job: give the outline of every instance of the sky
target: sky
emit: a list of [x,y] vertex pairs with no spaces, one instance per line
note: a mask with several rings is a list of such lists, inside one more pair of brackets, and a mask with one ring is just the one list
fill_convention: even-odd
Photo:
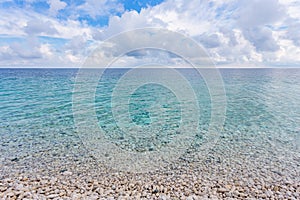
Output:
[[[222,1],[216,0],[155,0],[151,1],[141,0],[17,0],[0,0],[0,67],[80,67],[86,58],[100,45],[109,38],[123,32],[146,27],[162,28],[179,33],[194,40],[202,46],[215,65],[221,67],[300,67],[300,0],[226,0]],[[151,63],[155,59],[168,60],[170,65],[177,64],[172,55],[164,52],[154,52],[142,51],[125,54],[118,64],[124,66],[137,65],[143,58]],[[132,41],[123,44],[125,49]],[[113,56],[112,53],[104,56]]]

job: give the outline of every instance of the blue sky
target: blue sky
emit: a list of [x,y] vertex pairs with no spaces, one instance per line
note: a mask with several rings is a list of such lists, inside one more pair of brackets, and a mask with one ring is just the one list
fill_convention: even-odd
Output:
[[[0,67],[79,67],[88,55],[105,40],[119,33],[137,28],[152,27],[163,28],[181,33],[193,39],[203,46],[214,63],[220,67],[269,67],[275,66],[288,67],[300,66],[300,2],[296,0],[266,0],[262,1],[256,0],[251,1],[241,0],[210,1],[192,0],[188,1],[180,0],[155,0],[151,1],[139,0],[111,0],[23,0],[0,0]],[[122,59],[123,65],[128,66],[139,63],[141,59],[140,52],[137,57],[131,55]],[[151,56],[157,60],[157,54],[149,53],[143,53],[151,63]],[[174,64],[171,58],[167,58],[164,53],[161,59],[170,59],[170,64]]]

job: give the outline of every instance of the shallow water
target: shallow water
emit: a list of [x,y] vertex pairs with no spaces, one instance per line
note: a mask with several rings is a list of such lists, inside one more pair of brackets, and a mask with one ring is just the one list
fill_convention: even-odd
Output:
[[[88,147],[84,137],[78,133],[73,118],[72,99],[75,92],[74,87],[77,73],[77,69],[0,69],[0,157],[2,173],[6,172],[21,165],[30,170],[35,167],[48,168],[49,166],[64,165],[60,160],[56,165],[53,161],[57,158],[76,160],[86,156],[94,147]],[[300,69],[221,69],[220,72],[222,76],[226,93],[226,98],[222,106],[226,106],[225,122],[222,131],[218,132],[218,145],[215,150],[221,150],[223,159],[228,158],[239,159],[237,155],[244,155],[242,159],[257,160],[257,165],[267,157],[270,158],[270,165],[279,159],[283,167],[290,168],[298,173],[300,154]],[[182,115],[182,107],[175,94],[169,89],[158,84],[151,83],[138,88],[131,95],[128,101],[129,114],[118,112],[120,122],[116,122],[112,112],[112,105],[119,106],[111,101],[112,93],[121,78],[129,69],[112,69],[106,70],[97,87],[94,102],[98,125],[105,133],[105,138],[124,151],[137,152],[158,152],[166,145],[170,144],[178,135],[184,134],[194,129],[180,129],[183,118],[187,121],[195,120],[194,115]],[[197,147],[204,145],[211,118],[212,105],[209,90],[201,76],[191,69],[180,69],[179,73],[189,81],[197,99],[199,108],[198,130],[192,133],[190,146],[185,147],[185,151],[197,152]],[[145,78],[151,73],[151,69],[144,69],[139,78]],[[118,123],[123,123],[124,130],[120,128]],[[44,163],[40,165],[36,163]]]

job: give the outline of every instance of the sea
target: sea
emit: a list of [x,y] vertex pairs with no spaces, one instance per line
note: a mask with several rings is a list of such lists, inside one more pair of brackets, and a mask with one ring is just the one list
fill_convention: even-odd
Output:
[[[242,155],[249,160],[262,165],[261,158],[270,160],[269,164],[279,163],[290,173],[299,174],[300,152],[300,69],[290,68],[217,69],[211,74],[209,69],[202,70],[190,69],[139,69],[131,73],[133,69],[107,69],[103,70],[83,69],[28,69],[2,68],[0,73],[0,171],[2,176],[15,172],[33,171],[38,168],[46,172],[52,168],[57,169],[72,162],[79,166],[81,158],[88,156],[107,166],[119,170],[148,170],[150,165],[156,167],[184,161],[203,162],[210,158],[210,153],[219,150],[220,158],[236,159],[236,155]],[[214,81],[220,85],[214,85]]]

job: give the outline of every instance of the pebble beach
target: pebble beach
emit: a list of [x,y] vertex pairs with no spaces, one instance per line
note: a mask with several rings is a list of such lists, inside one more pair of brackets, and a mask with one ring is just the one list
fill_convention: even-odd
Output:
[[[26,157],[4,161],[1,165],[0,199],[190,199],[300,199],[299,155],[285,152],[278,148],[271,151],[266,151],[270,146],[263,148],[247,145],[246,140],[240,140],[238,145],[226,145],[226,149],[219,143],[202,161],[190,158],[194,155],[186,155],[180,160],[162,170],[144,173],[121,172],[109,168],[102,163],[97,161],[84,150],[83,146],[73,144],[69,151],[60,152],[58,148],[43,152],[44,157]],[[249,153],[250,149],[256,149],[255,153]],[[83,157],[73,157],[82,154],[88,155]]]

